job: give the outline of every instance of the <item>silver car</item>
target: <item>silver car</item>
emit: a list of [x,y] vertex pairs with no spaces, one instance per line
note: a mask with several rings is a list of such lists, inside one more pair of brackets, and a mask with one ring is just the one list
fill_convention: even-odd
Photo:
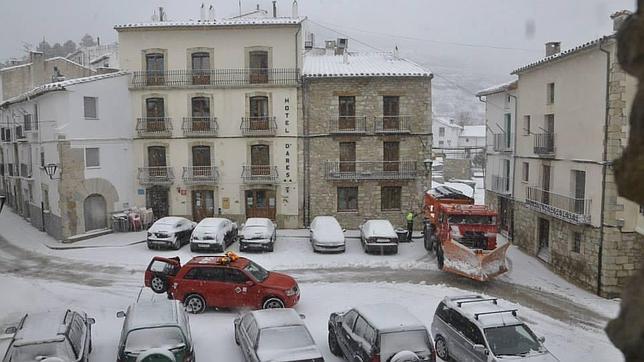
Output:
[[192,232],[190,239],[190,250],[194,252],[208,250],[212,250],[222,252],[231,244],[234,242],[237,236],[237,224],[225,218],[203,218],[197,225]]
[[239,251],[246,251],[251,249],[256,250],[263,250],[273,252],[276,239],[276,233],[277,225],[267,218],[248,218],[244,224],[242,224],[242,228],[239,234],[240,241],[239,246]]
[[522,320],[517,317],[517,310],[500,306],[496,298],[488,298],[478,295],[464,295],[466,296],[447,297],[439,304],[435,313],[431,328],[435,340],[436,354],[443,360],[495,362],[513,360],[541,361],[545,362],[560,361],[543,346],[544,338],[538,338]]
[[310,227],[310,240],[312,247],[315,252],[344,252],[346,248],[344,231],[336,219],[331,216],[317,216],[312,221]]
[[147,245],[149,249],[162,246],[170,247],[175,250],[179,250],[183,245],[189,243],[191,233],[197,224],[183,217],[163,217],[155,222],[147,231]]

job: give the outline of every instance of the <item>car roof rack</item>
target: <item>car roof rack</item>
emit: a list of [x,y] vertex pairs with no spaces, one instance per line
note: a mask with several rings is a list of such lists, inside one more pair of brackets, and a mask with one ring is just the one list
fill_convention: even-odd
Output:
[[456,302],[456,303],[459,308],[463,304],[471,303],[484,302],[492,301],[494,304],[498,304],[497,301],[498,298],[478,298],[480,299],[465,300]]
[[478,320],[481,315],[499,314],[502,313],[512,313],[512,315],[516,317],[517,315],[517,309],[512,309],[510,310],[504,310],[494,311],[475,313],[474,315],[476,320]]

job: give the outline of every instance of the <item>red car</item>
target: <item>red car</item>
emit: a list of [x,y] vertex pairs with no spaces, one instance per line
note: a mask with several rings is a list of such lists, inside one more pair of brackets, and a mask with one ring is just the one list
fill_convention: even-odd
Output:
[[188,311],[195,313],[202,313],[207,307],[228,308],[250,308],[259,309],[292,307],[299,301],[300,293],[297,282],[290,276],[275,272],[269,272],[259,265],[248,259],[238,256],[231,251],[222,256],[198,256],[193,258],[182,267],[178,258],[172,258],[154,257],[145,272],[145,285],[157,293],[163,293],[167,291],[169,296],[184,303]]

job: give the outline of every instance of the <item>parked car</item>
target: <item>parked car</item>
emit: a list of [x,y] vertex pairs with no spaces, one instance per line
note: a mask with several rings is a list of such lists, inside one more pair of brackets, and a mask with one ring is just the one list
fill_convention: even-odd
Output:
[[455,297],[445,297],[436,309],[431,328],[435,339],[437,355],[443,360],[492,361],[499,361],[524,359],[531,361],[559,361],[543,345],[545,339],[536,337],[529,327],[517,317],[517,310],[500,306],[496,298],[488,298],[478,295],[468,295]]
[[240,346],[246,362],[288,362],[292,361],[323,362],[324,360],[309,331],[302,320],[302,317],[293,309],[287,308],[285,309],[276,309],[247,312],[234,320],[235,336],[235,342]]
[[180,249],[183,245],[188,243],[192,232],[196,225],[196,223],[182,217],[164,217],[154,222],[147,232],[147,245],[149,249],[162,246],[167,246],[176,250]]
[[192,232],[190,239],[190,250],[194,252],[204,250],[213,250],[221,252],[224,252],[225,248],[234,242],[237,236],[237,224],[225,218],[203,218],[197,225]]
[[366,253],[376,252],[382,254],[388,253],[395,254],[398,252],[398,245],[399,241],[396,233],[391,223],[387,220],[368,220],[360,225],[360,235],[363,248]]
[[95,323],[94,319],[87,316],[84,312],[67,310],[63,311],[53,311],[29,314],[25,315],[17,326],[10,327],[3,332],[9,335],[13,334],[5,355],[2,361],[9,362],[29,362],[38,361],[87,362],[92,349],[91,334],[91,326]]
[[356,307],[344,312],[331,314],[328,323],[328,344],[332,353],[349,361],[388,362],[392,360],[410,360],[395,357],[414,354],[419,361],[435,361],[435,354],[431,337],[424,324],[402,306],[390,303],[385,304],[375,304]]
[[344,231],[336,219],[331,216],[317,216],[312,220],[310,227],[310,240],[312,247],[315,252],[344,252],[346,249]]
[[138,357],[146,352],[163,350],[172,354],[177,362],[194,362],[194,347],[191,337],[189,319],[184,308],[178,301],[170,300],[157,300],[159,301],[138,302],[129,306],[126,312],[121,311],[117,313],[117,318],[124,318],[121,335],[118,346],[117,362],[136,362]]
[[242,226],[241,234],[240,236],[239,251],[245,251],[250,249],[259,250],[265,250],[271,252],[273,251],[276,238],[276,226],[270,219],[264,218],[249,218]]
[[193,258],[182,267],[178,258],[154,257],[146,270],[144,283],[154,291],[158,293],[168,292],[169,296],[184,303],[189,312],[202,313],[207,307],[228,308],[242,307],[260,309],[292,307],[300,300],[300,291],[297,283],[291,276],[267,270],[247,258],[239,257],[231,251],[222,256],[198,256]]

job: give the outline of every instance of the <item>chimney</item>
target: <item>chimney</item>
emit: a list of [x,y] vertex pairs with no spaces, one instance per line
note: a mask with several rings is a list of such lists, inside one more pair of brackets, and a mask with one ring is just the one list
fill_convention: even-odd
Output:
[[100,46],[100,38],[98,35],[96,39],[97,46]]
[[344,38],[338,38],[337,41],[337,45],[335,50],[335,54],[338,55],[339,55],[343,54],[348,47],[348,39]]
[[314,46],[314,33],[309,33],[307,34],[307,38],[305,41],[305,49],[312,49]]
[[210,5],[208,12],[208,20],[213,21],[215,20],[215,10],[213,5]]
[[399,58],[399,50],[397,46],[397,44],[394,49],[394,50],[393,54],[395,58]]
[[256,4],[256,10],[260,10],[260,5],[258,4]]
[[163,7],[159,7],[159,22],[160,20],[162,22],[166,20],[165,13],[164,14],[164,9]]
[[276,18],[277,16],[277,11],[276,0],[274,0],[272,1],[273,7],[273,17]]
[[610,17],[613,21],[613,29],[614,31],[618,31],[621,27],[624,22],[632,13],[631,11],[626,10],[622,10],[614,13],[610,15]]
[[298,4],[297,0],[294,0],[292,4],[292,18],[298,18]]
[[200,21],[204,21],[205,19],[205,7],[204,3],[202,3],[200,9]]
[[29,59],[31,64],[30,69],[32,85],[34,87],[36,87],[49,82],[46,78],[45,71],[44,53],[35,51],[30,51],[29,55]]
[[560,53],[561,49],[561,42],[548,42],[545,44],[546,56],[547,57],[549,57]]
[[331,55],[335,54],[336,42],[335,40],[326,40],[325,43],[325,55]]
[[343,64],[349,64],[348,53],[347,51],[343,51],[342,56],[343,54]]
[[151,18],[153,22],[157,22],[159,21],[159,17],[158,17],[156,9],[153,12],[153,14]]

